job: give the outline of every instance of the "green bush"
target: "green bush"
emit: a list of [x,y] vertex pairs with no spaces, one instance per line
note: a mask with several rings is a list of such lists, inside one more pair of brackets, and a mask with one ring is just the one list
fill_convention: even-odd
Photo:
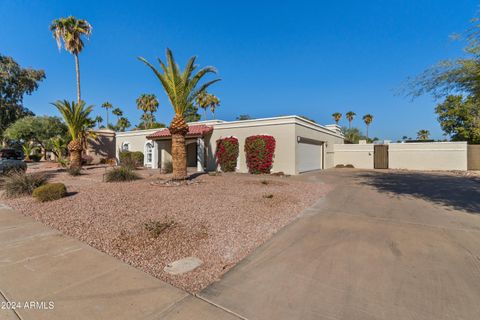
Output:
[[33,197],[42,202],[56,200],[61,198],[65,196],[67,192],[66,187],[63,183],[49,183],[41,186],[37,188],[33,191]]
[[28,157],[34,162],[39,162],[41,160],[42,156],[41,154],[33,154]]
[[121,151],[119,154],[120,165],[131,169],[135,169],[135,168],[143,166],[144,160],[144,156],[142,152],[138,151],[131,152],[129,151]]
[[116,167],[118,168],[114,168],[106,173],[105,180],[107,182],[122,182],[135,180],[140,179],[139,175],[136,174],[132,169],[125,167]]
[[16,197],[26,195],[31,195],[34,190],[40,186],[44,185],[48,179],[46,175],[42,173],[37,173],[27,174],[22,171],[15,171],[8,175],[4,179],[4,183],[5,195],[8,197]]

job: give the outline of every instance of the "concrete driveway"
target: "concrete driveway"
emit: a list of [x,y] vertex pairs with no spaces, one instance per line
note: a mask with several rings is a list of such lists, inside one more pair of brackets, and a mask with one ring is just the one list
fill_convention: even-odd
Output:
[[480,181],[449,174],[432,174],[416,172],[403,173],[339,169],[303,175],[298,178],[318,183],[332,184],[335,188],[314,207],[308,210],[303,217],[282,231],[229,272],[219,281],[201,292],[201,297],[248,319],[430,319],[480,319]]

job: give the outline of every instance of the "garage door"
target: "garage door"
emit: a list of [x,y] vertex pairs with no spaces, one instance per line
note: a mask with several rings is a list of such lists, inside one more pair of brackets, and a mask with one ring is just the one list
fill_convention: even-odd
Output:
[[299,172],[303,172],[322,169],[323,153],[323,142],[318,140],[308,139],[309,138],[297,137],[298,147],[298,160],[297,158],[298,170]]

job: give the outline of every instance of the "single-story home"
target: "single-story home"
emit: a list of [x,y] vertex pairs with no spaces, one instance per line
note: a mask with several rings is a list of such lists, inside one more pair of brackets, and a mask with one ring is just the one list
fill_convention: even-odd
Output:
[[[235,121],[212,120],[189,123],[189,131],[186,137],[187,153],[187,163],[189,167],[196,167],[198,171],[209,171],[216,170],[217,166],[215,156],[217,139],[235,136],[239,142],[239,157],[237,163],[237,172],[248,172],[244,150],[245,138],[254,135],[272,135],[276,141],[276,147],[272,171],[288,174],[298,174],[304,172],[334,167],[334,144],[343,144],[344,138],[338,125],[321,125],[298,116],[282,116],[278,117]],[[116,151],[118,160],[118,153],[123,150],[134,151],[140,151],[144,153],[144,166],[156,169],[165,169],[171,161],[171,134],[167,128],[161,129],[139,130],[116,133]]]

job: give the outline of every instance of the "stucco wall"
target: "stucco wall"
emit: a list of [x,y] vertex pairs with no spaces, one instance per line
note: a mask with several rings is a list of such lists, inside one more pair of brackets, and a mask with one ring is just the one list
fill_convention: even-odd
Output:
[[343,165],[352,164],[355,168],[366,169],[374,169],[374,144],[334,144],[334,165]]
[[389,168],[396,169],[425,170],[467,170],[467,142],[433,142],[431,143],[395,143],[389,144]]
[[207,170],[214,170],[216,167],[215,159],[216,143],[216,139],[233,136],[237,138],[239,142],[239,157],[237,163],[237,172],[248,172],[244,150],[244,143],[246,138],[253,135],[269,135],[274,136],[276,141],[275,155],[272,172],[283,172],[287,174],[295,174],[295,127],[293,123],[285,124],[280,121],[271,120],[269,121],[238,121],[215,125],[214,130],[206,142],[207,146]]
[[139,151],[143,153],[145,152],[145,145],[147,141],[146,137],[151,134],[161,129],[152,129],[148,130],[141,130],[125,132],[116,132],[116,140],[115,147],[117,160],[118,158],[118,153],[121,149],[124,142],[128,142],[130,145],[130,151]]
[[339,134],[326,129],[327,128],[320,128],[314,124],[309,121],[306,121],[302,119],[296,119],[295,130],[296,157],[296,174],[298,174],[299,162],[301,159],[302,155],[299,151],[297,137],[302,137],[316,140],[324,142],[324,153],[323,157],[324,163],[324,169],[330,168],[334,166],[334,144],[343,144],[344,139]]
[[96,130],[94,138],[89,137],[87,141],[87,150],[85,151],[87,155],[92,156],[93,159],[92,164],[98,164],[103,159],[116,158],[116,152],[115,150],[116,146],[116,141],[115,132],[110,130]]

